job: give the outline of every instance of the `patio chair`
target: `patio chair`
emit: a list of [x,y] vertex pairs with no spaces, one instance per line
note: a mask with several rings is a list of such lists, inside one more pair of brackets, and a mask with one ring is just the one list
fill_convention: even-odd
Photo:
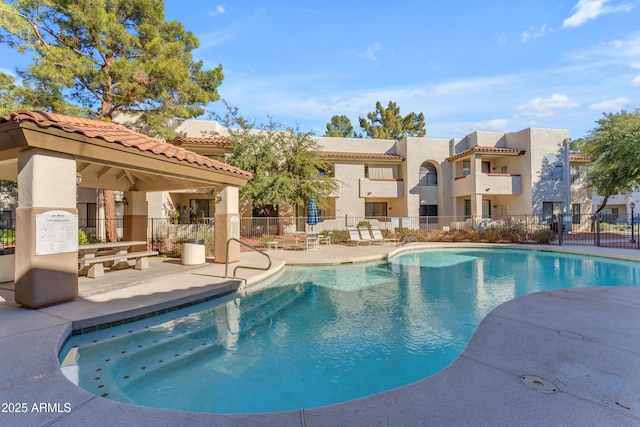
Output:
[[384,240],[380,240],[373,238],[372,237],[368,227],[364,226],[358,227],[358,228],[362,241],[367,241],[371,243],[377,243],[382,244]]
[[376,227],[372,227],[371,229],[371,233],[374,240],[375,241],[379,241],[383,243],[388,243],[386,242],[393,243],[397,243],[398,239],[394,237],[392,238],[384,238],[380,229]]
[[306,233],[302,232],[294,232],[293,235],[294,238],[293,249],[296,250],[299,248],[306,247]]
[[361,243],[363,243],[370,244],[371,240],[362,240],[358,232],[357,228],[353,227],[348,227],[347,229],[349,234],[349,238],[347,243],[354,243],[357,245]]
[[317,233],[310,233],[305,236],[305,242],[306,250],[318,250],[319,248],[320,241],[319,234]]
[[333,234],[333,231],[328,231],[326,235],[322,236],[319,237],[319,244],[324,243],[329,246],[331,246],[331,238]]

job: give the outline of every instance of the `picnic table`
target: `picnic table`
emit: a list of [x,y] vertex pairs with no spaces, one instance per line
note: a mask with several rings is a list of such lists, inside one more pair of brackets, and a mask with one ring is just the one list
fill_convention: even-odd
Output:
[[114,242],[94,243],[79,245],[78,252],[79,275],[86,275],[92,278],[104,276],[104,267],[109,266],[112,270],[129,268],[128,260],[133,259],[137,260],[135,268],[140,270],[148,267],[148,257],[158,255],[158,251],[140,251],[130,252],[130,247],[146,245],[147,241],[121,241],[119,242]]

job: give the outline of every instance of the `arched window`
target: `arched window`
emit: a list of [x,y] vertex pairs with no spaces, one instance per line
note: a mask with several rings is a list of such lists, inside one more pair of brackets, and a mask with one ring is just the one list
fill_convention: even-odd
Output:
[[419,185],[426,186],[437,186],[438,182],[437,181],[437,172],[435,166],[426,162],[421,165],[419,175]]

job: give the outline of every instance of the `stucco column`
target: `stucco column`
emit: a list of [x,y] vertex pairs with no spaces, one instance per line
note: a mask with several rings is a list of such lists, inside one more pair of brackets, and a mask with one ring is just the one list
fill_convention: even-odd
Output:
[[482,194],[476,194],[471,196],[471,213],[474,218],[475,221],[479,221],[482,220],[482,202],[483,198]]
[[[124,192],[124,198],[126,202],[124,206],[123,227],[123,239],[126,241],[147,241],[147,224],[148,218],[147,213],[148,211],[146,197],[146,192],[132,191]],[[131,246],[130,251],[146,251],[147,245]]]
[[232,242],[229,248],[229,256],[228,261],[226,255],[226,245],[229,238],[240,238],[239,192],[237,187],[228,186],[220,192],[221,201],[216,203],[216,210],[214,216],[214,260],[216,263],[237,262],[240,257],[240,244]]
[[76,162],[74,157],[38,149],[29,149],[18,153],[18,207],[16,211],[16,238],[15,299],[17,303],[30,308],[36,308],[73,299],[78,295],[78,227],[76,203]]

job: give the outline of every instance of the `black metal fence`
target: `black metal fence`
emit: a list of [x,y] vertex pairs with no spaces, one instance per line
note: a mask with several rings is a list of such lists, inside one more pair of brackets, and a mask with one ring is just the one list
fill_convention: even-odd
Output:
[[324,233],[332,230],[333,239],[337,242],[346,241],[348,237],[347,228],[362,225],[380,228],[386,237],[399,237],[404,234],[413,234],[417,240],[426,242],[453,241],[529,243],[585,245],[593,245],[605,247],[640,248],[639,228],[637,214],[634,226],[631,228],[631,216],[618,215],[613,222],[611,218],[589,215],[557,214],[559,215],[523,215],[486,218],[464,217],[357,217],[353,216],[335,217],[320,217],[317,225],[306,225],[306,217],[241,218],[241,237],[248,242],[260,246],[266,246],[267,241],[276,241],[286,244],[296,232],[313,232]]
[[[632,222],[631,215],[619,214],[614,218],[610,216],[576,215],[559,214],[551,216],[528,215],[486,218],[460,217],[320,217],[317,225],[306,225],[307,217],[240,218],[240,237],[250,245],[267,247],[267,243],[276,241],[285,244],[298,232],[332,232],[333,243],[347,242],[348,238],[347,228],[362,225],[380,228],[386,237],[413,234],[417,241],[431,242],[446,241],[533,243],[564,245],[588,245],[634,249],[640,249],[640,220],[637,214]],[[214,255],[214,233],[213,220],[193,224],[177,224],[172,219],[158,218],[149,218],[147,228],[147,238],[150,248],[161,253],[180,256],[184,240],[194,238],[204,239],[207,255]],[[92,220],[79,222],[79,243],[89,243],[103,240],[107,221]],[[16,244],[15,219],[0,221],[0,251],[11,253]],[[118,239],[123,239],[122,220],[109,220],[115,222]]]
[[15,245],[15,219],[2,219],[0,222],[0,254],[9,253],[13,253]]

